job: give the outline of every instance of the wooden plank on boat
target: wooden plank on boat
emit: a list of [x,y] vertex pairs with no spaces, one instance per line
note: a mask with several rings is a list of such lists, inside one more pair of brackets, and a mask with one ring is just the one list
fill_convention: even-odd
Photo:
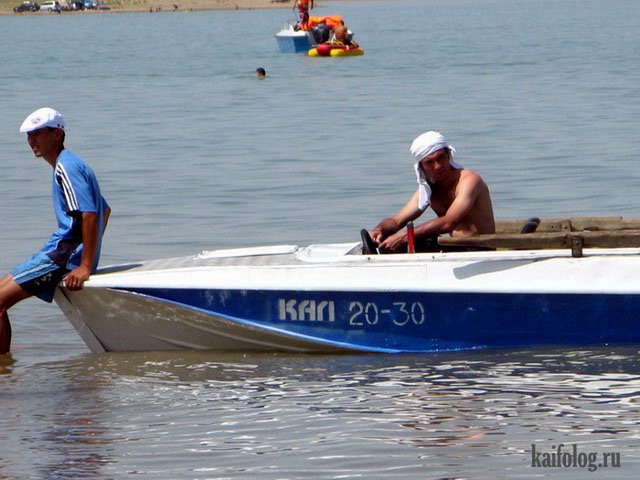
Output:
[[462,238],[446,237],[439,237],[438,244],[445,246],[461,246],[512,249],[551,249],[576,248],[576,239],[578,239],[582,248],[609,248],[640,247],[640,229],[633,230],[595,231],[538,233],[538,232],[527,234],[501,233]]
[[[586,230],[595,231],[640,230],[640,219],[625,219],[620,216],[612,216],[608,217],[584,217],[562,218],[542,218],[536,232],[540,233],[569,232],[574,231],[578,232]],[[518,233],[527,220],[523,219],[521,220],[500,220],[496,221],[496,232],[501,234]]]

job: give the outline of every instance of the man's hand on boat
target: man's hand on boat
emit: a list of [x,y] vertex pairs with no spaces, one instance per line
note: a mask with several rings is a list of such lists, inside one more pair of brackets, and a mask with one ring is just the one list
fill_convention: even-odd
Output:
[[82,289],[85,281],[91,276],[91,270],[87,267],[81,266],[71,271],[65,276],[63,280],[64,284],[69,290],[76,291]]
[[383,241],[378,244],[378,248],[380,252],[385,253],[406,253],[408,250],[408,238],[406,230],[401,230],[392,235],[388,237]]
[[399,252],[406,252],[408,243],[407,232],[401,229],[394,218],[384,218],[370,233],[371,238],[375,244],[377,249],[382,253]]

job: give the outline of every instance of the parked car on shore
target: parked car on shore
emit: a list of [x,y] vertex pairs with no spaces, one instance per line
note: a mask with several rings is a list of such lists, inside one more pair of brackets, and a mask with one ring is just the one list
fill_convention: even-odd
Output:
[[96,9],[96,4],[91,0],[84,0],[84,9]]
[[82,0],[70,0],[68,4],[71,10],[73,11],[84,10],[84,1]]
[[40,6],[38,3],[30,1],[23,1],[22,3],[13,8],[13,12],[15,13],[28,12],[34,12],[40,10]]
[[60,3],[56,0],[48,0],[44,2],[43,2],[39,9],[42,11],[61,12],[61,7]]

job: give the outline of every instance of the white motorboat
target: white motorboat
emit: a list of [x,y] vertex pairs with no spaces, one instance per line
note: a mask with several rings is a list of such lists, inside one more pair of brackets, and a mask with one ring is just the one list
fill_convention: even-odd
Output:
[[312,48],[317,45],[317,43],[311,31],[305,30],[296,30],[294,25],[288,24],[275,34],[279,50],[284,53],[290,53],[307,52]]
[[640,342],[640,221],[616,218],[544,220],[536,233],[518,233],[519,222],[500,222],[498,234],[462,239],[440,238],[440,244],[489,247],[495,250],[388,255],[362,254],[362,243],[305,246],[284,245],[205,251],[188,257],[145,261],[103,268],[89,279],[81,291],[70,291],[61,284],[56,293],[55,300],[92,352],[191,349],[246,351],[339,352],[424,352],[547,345],[596,345]]

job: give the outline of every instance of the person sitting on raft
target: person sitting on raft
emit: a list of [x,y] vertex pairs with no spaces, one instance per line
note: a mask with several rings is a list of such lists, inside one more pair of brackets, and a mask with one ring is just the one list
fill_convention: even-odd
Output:
[[420,216],[430,206],[436,214],[436,218],[415,227],[415,251],[440,251],[444,249],[437,244],[438,235],[448,233],[455,237],[462,237],[495,233],[495,222],[489,188],[479,174],[464,168],[453,160],[456,151],[439,132],[429,131],[415,138],[410,148],[418,184],[418,188],[406,205],[392,217],[383,219],[370,233],[372,239],[377,245],[380,253],[406,253],[408,246],[408,233],[402,228]]
[[350,49],[359,48],[359,45],[354,41],[349,33],[348,28],[344,24],[344,22],[340,22],[342,23],[334,27],[333,32],[333,41],[342,43]]

